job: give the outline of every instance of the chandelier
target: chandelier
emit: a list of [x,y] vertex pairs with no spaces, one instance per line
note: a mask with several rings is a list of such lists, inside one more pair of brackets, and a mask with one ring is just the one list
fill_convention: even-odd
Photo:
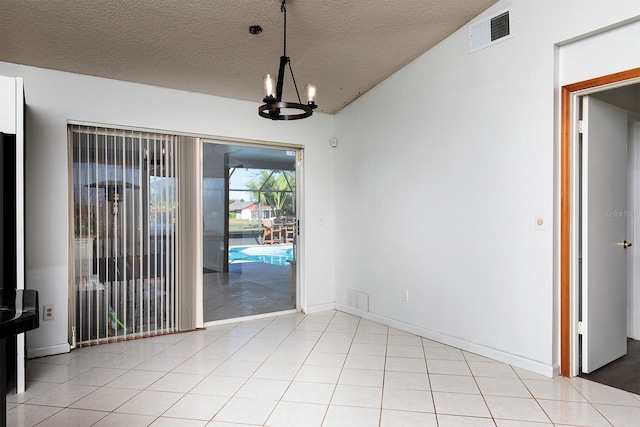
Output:
[[[281,11],[284,17],[284,43],[283,54],[280,58],[280,62],[278,74],[276,83],[271,74],[267,74],[264,78],[264,104],[259,107],[258,111],[260,116],[273,120],[296,120],[305,118],[311,116],[314,110],[317,106],[315,102],[317,94],[316,86],[308,83],[305,87],[307,95],[307,104],[302,104],[299,92],[291,66],[290,58],[286,54],[286,0],[282,0],[281,7]],[[286,66],[288,66],[298,99],[298,102],[282,102],[283,84]]]

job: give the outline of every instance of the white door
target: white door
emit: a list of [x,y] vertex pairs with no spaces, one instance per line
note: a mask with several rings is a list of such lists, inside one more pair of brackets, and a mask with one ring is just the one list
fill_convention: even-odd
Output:
[[627,252],[626,246],[628,209],[627,204],[627,165],[628,125],[627,112],[597,99],[585,96],[583,100],[582,177],[582,353],[582,372],[589,373],[626,354],[627,344]]

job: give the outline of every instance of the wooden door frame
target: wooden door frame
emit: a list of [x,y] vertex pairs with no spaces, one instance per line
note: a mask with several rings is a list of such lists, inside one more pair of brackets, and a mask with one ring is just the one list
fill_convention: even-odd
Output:
[[633,69],[591,79],[563,86],[561,90],[561,157],[560,166],[561,170],[560,221],[560,348],[561,352],[560,359],[560,372],[562,376],[571,377],[571,363],[572,357],[571,346],[572,342],[571,311],[572,304],[571,273],[572,260],[571,255],[572,241],[571,230],[572,224],[571,220],[572,204],[572,176],[571,165],[573,161],[571,157],[572,139],[573,130],[575,125],[572,121],[572,100],[575,93],[603,86],[611,85],[629,80],[640,78],[640,68]]

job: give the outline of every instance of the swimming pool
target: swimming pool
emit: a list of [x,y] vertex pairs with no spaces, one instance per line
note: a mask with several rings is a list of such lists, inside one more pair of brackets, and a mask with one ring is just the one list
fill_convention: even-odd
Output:
[[293,247],[253,246],[249,246],[247,247],[233,247],[229,248],[229,262],[258,262],[267,263],[275,265],[288,265],[287,260],[293,260]]

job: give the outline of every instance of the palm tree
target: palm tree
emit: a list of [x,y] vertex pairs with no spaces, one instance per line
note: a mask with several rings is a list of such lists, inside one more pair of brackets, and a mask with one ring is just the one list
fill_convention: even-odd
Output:
[[293,202],[293,195],[295,191],[295,178],[290,171],[266,170],[261,170],[256,175],[247,185],[248,189],[251,190],[252,198],[254,202],[270,206],[275,212],[276,216],[290,215],[294,213]]

